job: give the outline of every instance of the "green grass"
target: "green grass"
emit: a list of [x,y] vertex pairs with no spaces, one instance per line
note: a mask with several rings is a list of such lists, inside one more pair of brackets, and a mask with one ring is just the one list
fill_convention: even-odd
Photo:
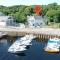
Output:
[[52,22],[48,24],[48,27],[56,28],[60,28],[60,23],[56,23]]

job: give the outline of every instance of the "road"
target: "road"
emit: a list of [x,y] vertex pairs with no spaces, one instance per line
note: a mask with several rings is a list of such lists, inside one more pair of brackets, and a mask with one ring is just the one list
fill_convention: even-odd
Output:
[[11,32],[18,33],[18,34],[22,32],[22,33],[26,33],[39,34],[45,34],[52,35],[56,35],[60,36],[60,29],[48,28],[26,28],[14,27],[0,27],[0,31],[5,32]]

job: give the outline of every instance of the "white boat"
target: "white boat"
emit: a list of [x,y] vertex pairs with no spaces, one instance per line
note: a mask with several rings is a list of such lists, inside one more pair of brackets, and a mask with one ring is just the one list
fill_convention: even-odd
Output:
[[59,52],[59,51],[60,43],[59,45],[60,39],[56,38],[52,38],[54,39],[50,38],[48,41],[48,42],[45,48],[44,49],[45,51],[50,52]]
[[8,34],[5,32],[0,32],[0,39],[3,35],[4,36]]
[[26,35],[23,37],[18,39],[9,47],[8,52],[14,53],[18,53],[28,50],[25,48],[29,45],[32,45],[31,42],[33,38],[34,40],[35,36],[31,35]]
[[20,39],[20,45],[33,45],[31,43],[32,39],[37,38],[35,36],[31,35],[26,35],[26,36]]

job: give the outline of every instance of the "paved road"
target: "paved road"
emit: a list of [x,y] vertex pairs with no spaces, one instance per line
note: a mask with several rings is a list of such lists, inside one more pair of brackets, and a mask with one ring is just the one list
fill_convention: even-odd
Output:
[[0,31],[10,32],[14,32],[18,33],[18,34],[22,32],[26,33],[30,33],[41,34],[45,34],[52,35],[56,35],[60,36],[60,29],[48,28],[26,28],[14,27],[0,27]]

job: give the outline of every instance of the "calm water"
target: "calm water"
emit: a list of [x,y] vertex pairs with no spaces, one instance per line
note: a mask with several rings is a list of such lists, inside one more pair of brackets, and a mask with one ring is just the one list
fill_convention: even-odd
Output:
[[32,41],[32,45],[33,44],[26,52],[27,53],[22,53],[18,55],[14,54],[8,53],[8,51],[7,51],[9,47],[9,46],[13,43],[8,40],[10,39],[2,39],[0,42],[0,60],[60,60],[60,53],[50,53],[44,52],[43,47],[44,49],[45,43],[43,42],[38,42],[35,40]]

